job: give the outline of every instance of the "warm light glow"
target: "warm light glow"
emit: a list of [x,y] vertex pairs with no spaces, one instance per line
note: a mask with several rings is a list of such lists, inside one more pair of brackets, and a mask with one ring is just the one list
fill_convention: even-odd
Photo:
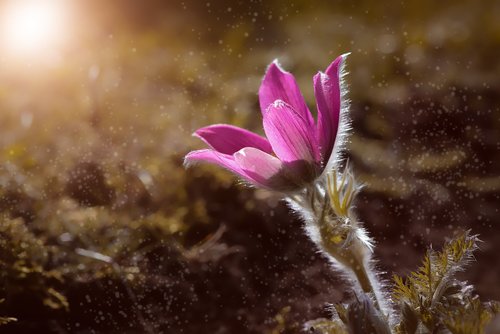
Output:
[[50,47],[54,47],[61,38],[64,30],[61,2],[56,0],[12,0],[4,6],[1,17],[2,38],[1,42],[6,50],[11,52],[28,54],[31,52],[40,51]]

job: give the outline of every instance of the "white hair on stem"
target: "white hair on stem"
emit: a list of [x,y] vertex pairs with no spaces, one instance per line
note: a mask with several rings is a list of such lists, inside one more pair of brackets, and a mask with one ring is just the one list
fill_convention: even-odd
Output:
[[[342,175],[338,175],[335,170],[319,179],[313,184],[299,192],[289,195],[286,199],[290,207],[295,213],[299,214],[304,222],[304,229],[309,238],[316,244],[318,251],[324,255],[332,265],[332,267],[351,288],[355,297],[369,296],[380,313],[383,319],[386,319],[388,326],[392,326],[396,320],[394,316],[393,306],[384,281],[376,267],[376,263],[373,259],[373,253],[374,243],[355,215],[352,209],[354,205],[351,196],[355,196],[360,187],[355,181],[350,169],[347,165]],[[328,184],[328,178],[335,178],[339,177],[339,181]]]

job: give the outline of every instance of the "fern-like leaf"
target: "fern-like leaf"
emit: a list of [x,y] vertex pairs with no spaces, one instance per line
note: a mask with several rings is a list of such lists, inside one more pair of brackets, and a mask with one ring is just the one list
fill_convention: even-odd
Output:
[[470,285],[455,278],[456,274],[464,269],[473,259],[473,254],[477,247],[479,240],[476,235],[472,235],[467,231],[445,244],[441,252],[437,252],[431,249],[427,253],[420,267],[414,272],[410,273],[406,279],[399,276],[394,276],[393,299],[400,307],[401,313],[400,322],[396,327],[397,333],[405,333],[448,332],[460,334],[471,333],[482,333],[483,329],[494,313],[493,308],[485,307],[473,293]]

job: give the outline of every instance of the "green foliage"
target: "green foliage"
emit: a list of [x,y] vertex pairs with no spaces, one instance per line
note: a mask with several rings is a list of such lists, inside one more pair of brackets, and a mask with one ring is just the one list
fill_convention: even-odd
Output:
[[347,305],[339,304],[335,304],[332,320],[324,319],[318,319],[307,323],[306,326],[319,334],[341,334],[345,333],[356,334],[390,334],[391,332],[384,318],[374,306],[370,298],[365,295],[361,295]]
[[[487,326],[500,309],[499,303],[495,302],[482,303],[478,296],[474,294],[471,286],[455,277],[457,273],[464,270],[473,258],[473,253],[478,247],[479,240],[476,235],[472,235],[468,232],[464,232],[446,244],[440,252],[429,249],[420,267],[414,272],[410,273],[406,279],[395,275],[392,295],[398,313],[395,318],[400,320],[393,329],[396,334],[448,334],[477,334],[484,333]],[[308,322],[305,327],[316,333],[325,334],[349,333],[353,334],[374,333],[392,333],[370,299],[363,295],[347,305],[339,304],[334,305],[334,312],[331,320],[323,318]]]
[[305,324],[305,329],[312,333],[323,334],[347,334],[349,333],[344,324],[339,320],[331,320],[329,319],[322,318],[310,321]]
[[333,305],[332,312],[333,314],[331,319],[321,318],[309,321],[304,326],[306,330],[310,330],[314,333],[321,334],[345,334],[349,333],[348,326],[349,322],[348,315],[348,311],[347,307],[342,304],[338,303]]
[[410,273],[406,279],[394,275],[394,283],[393,298],[399,307],[401,314],[401,320],[396,329],[398,333],[412,334],[417,333],[445,333],[450,332],[454,334],[482,333],[486,325],[497,311],[493,305],[480,303],[479,297],[473,294],[472,287],[465,282],[458,280],[455,276],[458,272],[463,271],[473,258],[473,252],[477,249],[478,237],[465,232],[446,244],[440,253],[430,249],[424,259],[422,264],[417,271]]
[[495,315],[499,313],[498,304],[497,302],[482,303],[476,295],[472,298],[468,298],[462,307],[458,307],[454,309],[442,310],[445,316],[443,320],[446,327],[449,330],[454,334],[484,333],[485,328],[490,322]]
[[27,229],[22,220],[17,220],[3,219],[0,225],[0,280],[2,293],[12,295],[17,293],[30,294],[39,296],[45,306],[54,309],[68,309],[69,305],[64,295],[58,290],[57,286],[61,285],[63,278],[59,271],[48,268],[49,260],[52,252],[51,248],[46,246],[43,242]]

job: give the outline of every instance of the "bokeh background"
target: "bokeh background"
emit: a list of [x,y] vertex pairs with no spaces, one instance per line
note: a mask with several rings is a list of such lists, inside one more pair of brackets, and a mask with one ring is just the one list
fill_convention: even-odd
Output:
[[184,170],[181,159],[190,150],[204,146],[190,135],[196,128],[213,123],[232,123],[262,133],[257,91],[266,67],[275,57],[296,77],[313,111],[312,76],[341,53],[351,52],[347,64],[353,126],[348,155],[358,179],[366,185],[356,202],[359,216],[377,242],[376,255],[385,278],[415,269],[430,244],[437,249],[458,230],[470,229],[483,240],[476,262],[462,276],[474,284],[483,299],[500,299],[500,94],[500,1],[275,1],[163,1],[157,0],[5,1],[0,1],[0,271],[0,316],[18,319],[0,328],[4,333],[299,333],[305,321],[328,315],[327,304],[340,301],[349,292],[303,233],[301,223],[274,194],[241,186],[230,174],[207,165]]

